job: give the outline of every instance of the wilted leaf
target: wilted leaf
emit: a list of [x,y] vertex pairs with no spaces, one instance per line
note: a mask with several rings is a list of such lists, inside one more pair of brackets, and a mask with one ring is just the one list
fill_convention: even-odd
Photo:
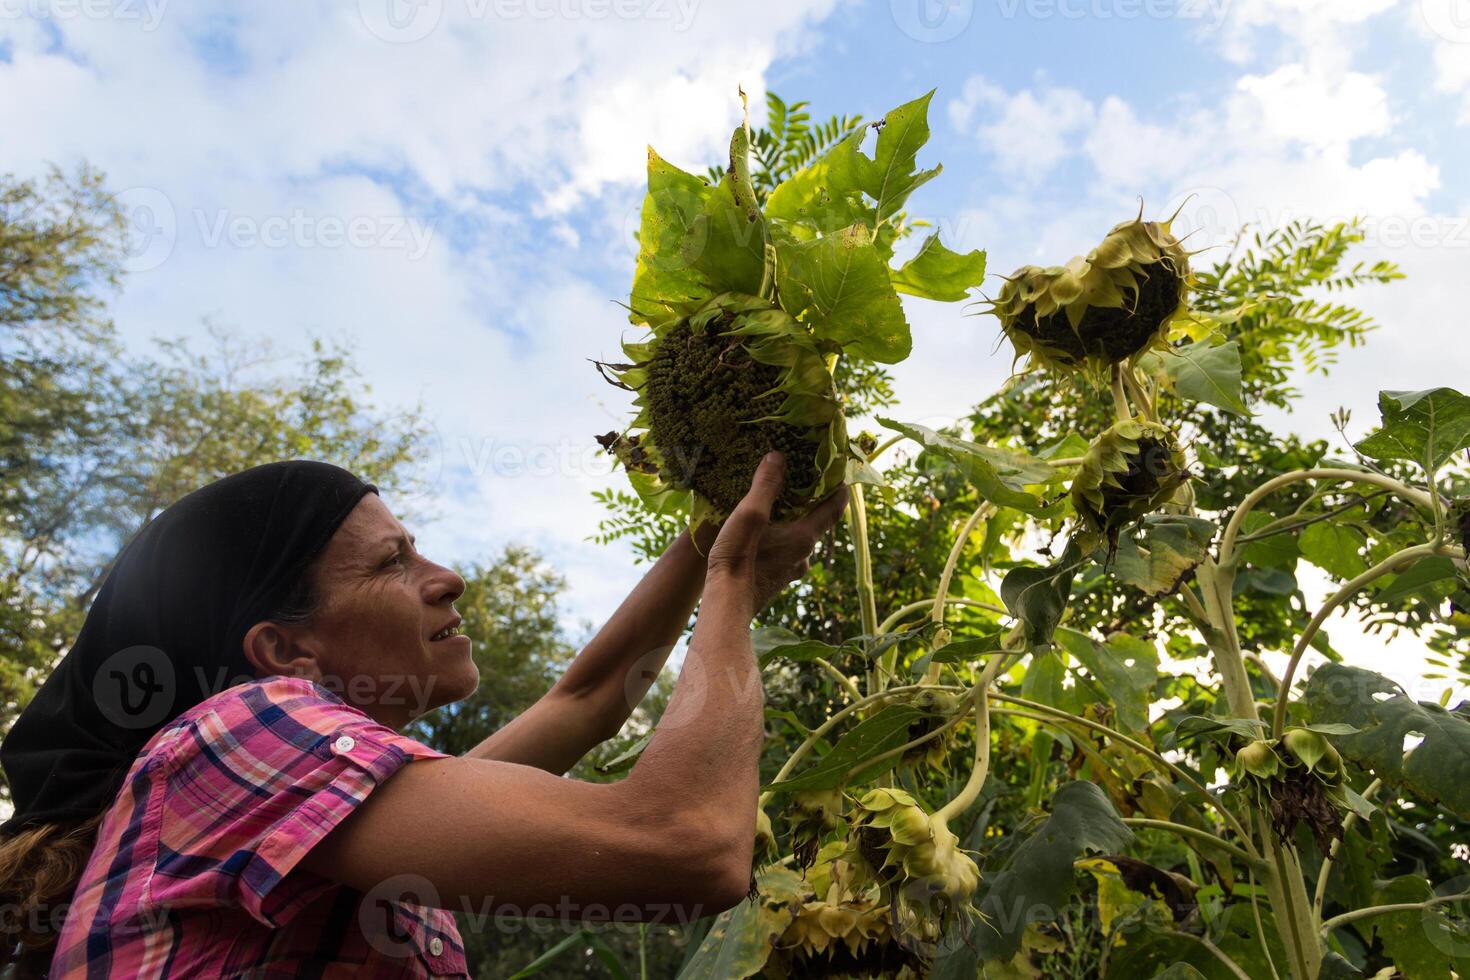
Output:
[[790,905],[779,905],[773,908],[757,901],[745,900],[718,916],[692,958],[678,975],[678,980],[742,980],[761,971],[772,949],[771,935],[779,936],[790,923],[794,915]]
[[[1409,786],[1416,793],[1466,819],[1470,819],[1470,721],[1431,702],[1414,702],[1385,676],[1363,669],[1328,662],[1312,673],[1302,698],[1312,722],[1342,722],[1356,727],[1359,733],[1337,737],[1333,742],[1344,756],[1369,770],[1389,784]],[[1424,736],[1421,744],[1405,756],[1405,738],[1415,734]]]
[[1023,490],[1024,486],[1043,484],[1051,481],[1053,470],[1049,465],[1024,453],[988,447],[937,432],[921,425],[901,423],[881,417],[877,419],[881,425],[917,441],[925,450],[934,452],[956,465],[966,480],[972,484],[984,499],[1028,513],[1035,513],[1042,509],[1043,503],[1038,497]]
[[1203,561],[1216,527],[1213,521],[1185,516],[1156,514],[1145,517],[1141,524],[1122,532],[1110,569],[1118,579],[1151,595],[1157,595],[1171,591],[1187,573]]
[[1122,823],[1104,792],[1092,783],[1078,781],[1062,785],[1053,796],[1052,814],[1016,849],[1004,870],[983,877],[976,904],[985,917],[976,922],[969,937],[983,959],[1009,959],[1018,950],[1027,923],[1053,921],[1077,890],[1072,865],[1086,851],[1116,852],[1133,841],[1133,833]]

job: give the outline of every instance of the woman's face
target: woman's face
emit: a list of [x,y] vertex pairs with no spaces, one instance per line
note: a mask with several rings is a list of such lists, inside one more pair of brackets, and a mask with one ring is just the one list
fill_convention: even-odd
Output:
[[270,662],[268,672],[310,677],[384,724],[398,729],[418,715],[473,694],[480,680],[468,637],[431,638],[460,619],[452,604],[464,592],[465,582],[455,571],[434,563],[416,552],[411,536],[375,493],[365,495],[329,541],[318,567],[318,588],[323,604],[310,627],[288,627],[279,662]]

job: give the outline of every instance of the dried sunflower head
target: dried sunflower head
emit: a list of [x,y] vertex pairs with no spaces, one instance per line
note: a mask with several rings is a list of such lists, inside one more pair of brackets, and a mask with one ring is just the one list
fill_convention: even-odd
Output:
[[707,301],[686,315],[655,326],[652,340],[623,346],[632,363],[599,365],[611,382],[636,392],[639,412],[627,433],[610,433],[598,439],[631,473],[644,476],[634,484],[646,498],[684,491],[693,491],[692,528],[727,517],[747,491],[761,457],[776,449],[786,456],[785,486],[773,514],[777,522],[794,518],[842,484],[849,455],[844,415],[827,362],[809,333],[775,304],[753,296],[726,292]]
[[1191,282],[1189,255],[1169,228],[1173,218],[1163,222],[1144,222],[1141,211],[1135,219],[1117,224],[1088,255],[1075,257],[1063,266],[1046,267],[1024,266],[1009,277],[991,307],[1020,357],[1028,355],[1034,363],[1050,369],[1105,374],[1108,367],[1164,344],[1170,323],[1187,311],[1186,295]]
[[1169,501],[1189,478],[1184,456],[1170,432],[1163,426],[1137,418],[1118,421],[1092,441],[1071,487],[1072,502],[1085,530],[1106,540],[1111,551],[1115,548],[1121,531]]
[[794,793],[785,812],[794,857],[798,866],[805,869],[813,864],[824,837],[841,827],[843,823],[844,797],[840,789],[802,791]]

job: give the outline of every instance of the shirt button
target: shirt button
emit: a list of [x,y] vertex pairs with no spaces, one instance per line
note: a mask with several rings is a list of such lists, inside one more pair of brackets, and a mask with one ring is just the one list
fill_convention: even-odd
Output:
[[355,746],[355,741],[351,736],[343,735],[336,739],[333,746],[335,751],[342,753],[351,751]]
[[444,942],[438,937],[432,937],[429,943],[429,950],[432,955],[437,956],[442,955],[444,948]]

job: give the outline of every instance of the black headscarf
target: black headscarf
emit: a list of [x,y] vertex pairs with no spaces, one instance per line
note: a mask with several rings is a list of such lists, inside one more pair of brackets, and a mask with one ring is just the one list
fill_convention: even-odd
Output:
[[0,747],[0,762],[9,781],[16,814],[0,828],[0,838],[37,824],[85,820],[110,806],[139,750],[170,721],[215,693],[256,677],[241,648],[246,631],[288,597],[303,571],[365,494],[378,490],[341,467],[317,461],[295,460],[266,464],[229,476],[188,494],[156,516],[121,552],[92,604],[75,643],[21,714]]

